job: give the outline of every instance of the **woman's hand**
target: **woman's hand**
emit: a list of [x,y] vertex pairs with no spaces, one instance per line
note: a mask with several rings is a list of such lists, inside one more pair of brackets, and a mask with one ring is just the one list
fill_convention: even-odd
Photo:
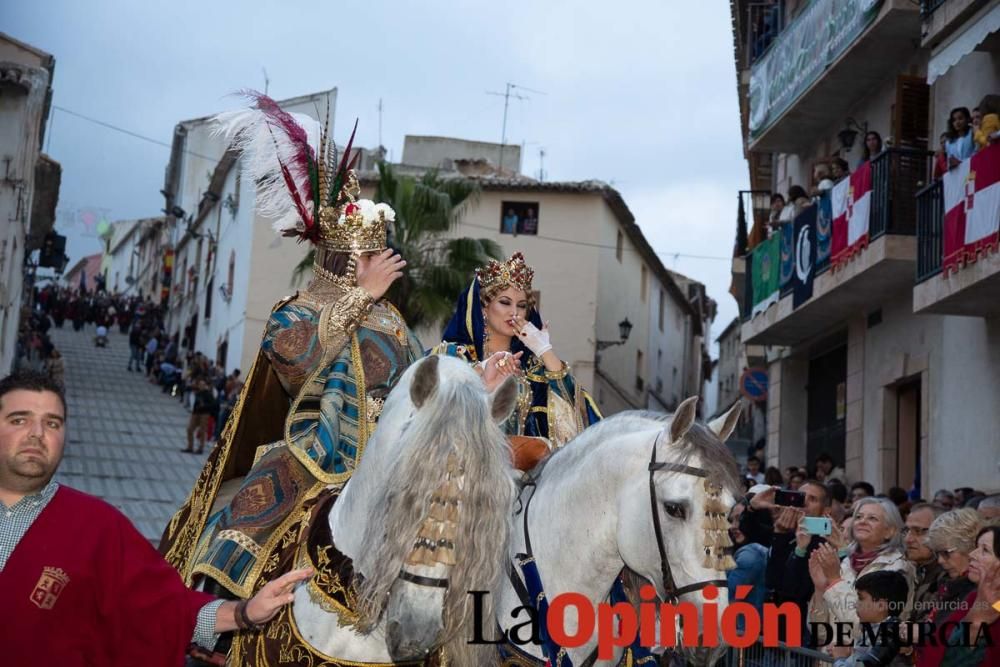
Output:
[[493,354],[483,362],[482,378],[488,392],[492,392],[509,377],[518,374],[520,370],[520,362],[523,352],[513,353],[502,351]]
[[819,553],[819,549],[815,549],[809,558],[808,563],[808,570],[816,591],[821,592],[825,590],[828,584],[828,580],[820,563]]
[[818,561],[828,582],[834,581],[840,577],[840,560],[838,559],[837,552],[830,544],[824,543],[819,546],[815,553],[818,554]]
[[407,264],[400,256],[390,249],[386,249],[377,255],[362,255],[357,262],[357,285],[364,289],[377,301],[383,297],[393,282],[402,276],[402,270]]
[[513,327],[521,341],[535,356],[541,358],[544,353],[553,349],[550,340],[550,336],[547,324],[540,330],[532,323],[517,316],[513,321]]

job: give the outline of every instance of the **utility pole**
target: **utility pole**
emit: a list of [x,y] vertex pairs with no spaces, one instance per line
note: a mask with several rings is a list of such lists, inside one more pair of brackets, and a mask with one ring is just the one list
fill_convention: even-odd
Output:
[[268,95],[269,84],[269,80],[268,75],[266,71],[266,68],[262,67],[262,69],[264,77],[265,85],[265,90],[263,94]]
[[510,97],[521,100],[530,100],[530,98],[513,92],[514,88],[525,91],[544,95],[545,93],[541,91],[534,90],[508,82],[504,93],[500,93],[487,90],[487,94],[504,97],[505,102],[504,107],[502,126],[498,172],[502,171],[503,165],[504,149],[506,142],[506,130],[509,102]]

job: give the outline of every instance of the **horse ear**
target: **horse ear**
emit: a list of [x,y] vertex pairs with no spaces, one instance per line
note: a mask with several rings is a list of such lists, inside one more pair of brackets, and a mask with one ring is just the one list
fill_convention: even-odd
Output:
[[418,364],[415,375],[410,387],[410,396],[414,405],[419,408],[434,394],[437,389],[438,383],[438,372],[439,358],[436,354],[426,358]]
[[515,408],[517,400],[517,385],[513,377],[508,377],[499,388],[494,391],[491,397],[491,414],[495,422],[499,424],[507,420]]
[[734,430],[736,426],[742,411],[742,405],[738,400],[733,407],[724,415],[712,421],[709,425],[710,429],[715,433],[722,442],[726,442]]
[[695,422],[698,397],[693,396],[686,399],[679,405],[672,418],[670,428],[670,434],[671,442],[676,442],[682,439],[690,429]]

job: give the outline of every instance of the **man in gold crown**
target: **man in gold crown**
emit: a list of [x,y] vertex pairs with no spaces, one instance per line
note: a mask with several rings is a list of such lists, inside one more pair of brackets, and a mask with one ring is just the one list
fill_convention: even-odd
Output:
[[338,167],[324,129],[316,142],[318,127],[312,119],[283,112],[270,98],[257,94],[255,109],[224,114],[217,118],[236,149],[241,150],[247,177],[258,183],[257,211],[278,219],[276,227],[282,234],[310,241],[315,247],[314,278],[304,290],[276,305],[267,324],[259,353],[231,416],[190,495],[166,529],[159,548],[189,584],[204,574],[238,597],[247,598],[257,589],[262,576],[287,567],[291,538],[309,503],[327,486],[345,484],[358,464],[386,396],[406,369],[423,351],[396,308],[382,298],[406,263],[386,247],[387,226],[395,217],[388,205],[356,199],[359,188],[349,160],[350,142]]
[[476,277],[458,299],[456,310],[443,335],[443,343],[435,347],[434,352],[459,357],[476,364],[488,389],[492,390],[508,376],[516,377],[519,390],[518,408],[504,426],[514,452],[514,463],[519,469],[528,470],[554,447],[560,447],[585,428],[602,418],[590,394],[577,384],[567,364],[559,357],[550,341],[550,334],[533,301],[532,281],[535,273],[526,263],[522,254],[517,252],[504,262],[493,261],[478,270]]

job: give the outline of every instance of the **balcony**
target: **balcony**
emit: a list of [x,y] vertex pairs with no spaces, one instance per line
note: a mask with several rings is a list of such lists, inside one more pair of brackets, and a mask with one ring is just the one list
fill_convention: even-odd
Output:
[[1000,292],[1000,253],[995,252],[981,257],[975,262],[947,275],[942,271],[944,210],[943,186],[940,180],[917,193],[918,228],[917,239],[918,246],[917,283],[913,291],[913,310],[917,313],[985,317],[1000,314],[1000,301],[997,297]]
[[805,152],[808,144],[842,122],[856,105],[893,74],[913,53],[913,43],[920,35],[920,7],[909,0],[884,0],[866,14],[861,0],[814,0],[776,37],[767,50],[752,66],[750,82],[749,150],[794,153]]
[[922,22],[921,39],[921,46],[925,48],[933,48],[938,46],[957,31],[978,11],[985,5],[991,4],[991,0],[920,0],[920,13]]
[[[791,282],[781,285],[779,300],[754,317],[745,317],[741,333],[744,344],[795,346],[834,329],[853,317],[864,314],[889,300],[911,292],[917,262],[917,202],[914,195],[928,179],[932,153],[911,149],[889,149],[872,162],[872,188],[867,247],[835,272],[824,262],[814,261],[813,296],[794,308]],[[744,290],[744,313],[751,313],[752,286]],[[794,255],[788,261],[795,262]]]

